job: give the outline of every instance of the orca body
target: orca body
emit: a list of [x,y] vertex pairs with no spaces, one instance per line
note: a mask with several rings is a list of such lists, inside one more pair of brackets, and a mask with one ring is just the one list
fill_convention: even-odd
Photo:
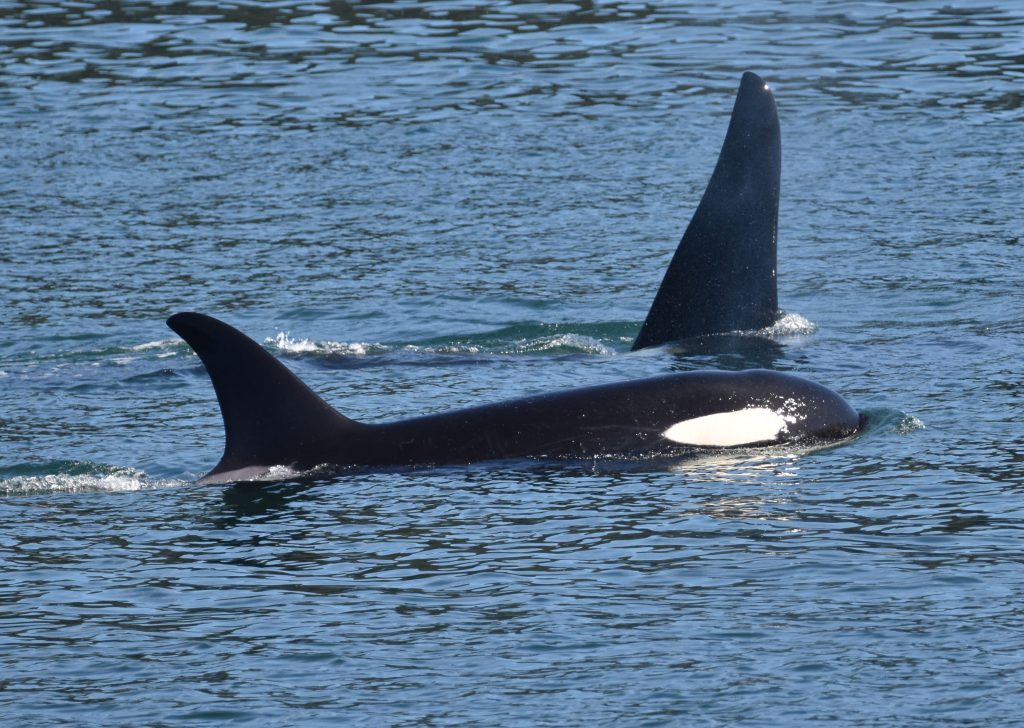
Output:
[[747,71],[742,77],[726,136],[714,171],[701,200],[679,244],[632,349],[636,350],[692,337],[761,329],[771,325],[778,316],[777,287],[777,229],[781,163],[781,145],[777,109],[771,90],[760,76]]
[[764,370],[691,372],[556,392],[382,424],[358,423],[338,413],[261,346],[227,324],[202,314],[182,313],[171,317],[167,324],[197,352],[211,378],[222,410],[226,443],[223,458],[199,483],[222,483],[256,478],[278,465],[301,471],[323,465],[385,467],[442,465],[515,458],[625,458],[681,455],[696,451],[813,440],[827,441],[847,437],[858,430],[860,417],[836,392],[794,375]]

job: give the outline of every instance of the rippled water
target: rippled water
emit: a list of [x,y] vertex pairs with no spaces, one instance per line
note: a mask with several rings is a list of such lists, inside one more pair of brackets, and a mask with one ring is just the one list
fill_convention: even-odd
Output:
[[[1024,14],[1012,4],[918,2],[750,3],[274,2],[0,2],[1,201],[0,284],[6,327],[0,345],[0,712],[5,725],[367,724],[490,725],[1008,725],[1020,722],[1024,673],[1024,437],[1021,210]],[[371,421],[678,369],[765,367],[800,372],[843,393],[871,422],[862,437],[820,452],[774,449],[675,463],[510,463],[380,474],[350,473],[255,487],[191,486],[219,458],[223,434],[211,387],[199,362],[162,322],[180,309],[217,314],[263,342],[345,414]],[[789,315],[766,337],[738,339],[734,347],[626,352],[712,169],[742,70],[761,72],[776,90],[783,136],[779,299]]]

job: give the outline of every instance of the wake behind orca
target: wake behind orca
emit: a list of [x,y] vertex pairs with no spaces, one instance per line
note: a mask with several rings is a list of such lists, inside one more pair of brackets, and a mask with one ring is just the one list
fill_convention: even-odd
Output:
[[[688,372],[551,393],[388,423],[355,423],[332,408],[258,344],[224,322],[198,313],[177,313],[167,324],[196,351],[211,378],[223,415],[226,445],[221,461],[198,483],[222,483],[259,478],[278,465],[301,471],[324,465],[384,467],[445,465],[514,458],[568,458],[680,456],[702,450],[842,439],[857,432],[862,419],[837,393],[798,376],[766,370]],[[781,152],[776,107],[770,90],[761,78],[749,72],[743,76],[718,163],[633,346],[634,350],[694,336],[763,328],[777,318],[776,237]]]

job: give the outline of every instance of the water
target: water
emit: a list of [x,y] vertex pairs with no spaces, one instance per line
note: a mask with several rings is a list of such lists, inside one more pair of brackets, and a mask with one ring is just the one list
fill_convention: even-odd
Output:
[[[0,356],[0,718],[9,725],[811,725],[1017,725],[1024,699],[1022,347],[1021,188],[1024,13],[1010,4],[917,2],[871,3],[631,3],[3,3],[0,7],[0,118],[2,122],[0,281],[5,327]],[[763,366],[802,373],[843,393],[872,423],[857,440],[818,452],[775,449],[675,463],[508,463],[394,473],[326,475],[261,487],[197,487],[189,484],[217,461],[223,443],[219,414],[202,366],[162,323],[180,309],[217,314],[263,342],[345,414],[372,422],[566,387],[687,369]],[[737,349],[626,352],[713,166],[742,70],[759,71],[776,89],[783,139],[779,298],[788,315],[766,342]]]

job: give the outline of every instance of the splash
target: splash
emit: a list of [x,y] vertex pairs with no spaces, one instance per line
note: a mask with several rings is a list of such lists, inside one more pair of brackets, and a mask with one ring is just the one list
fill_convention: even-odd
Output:
[[127,347],[127,351],[138,352],[154,350],[162,350],[175,349],[181,346],[181,341],[177,339],[166,339],[148,342],[138,345]]
[[491,335],[479,335],[483,341],[457,340],[442,342],[397,344],[393,346],[380,343],[318,341],[292,338],[287,332],[279,332],[276,336],[265,338],[264,343],[282,352],[290,354],[308,354],[324,356],[361,357],[399,352],[413,354],[435,355],[439,354],[508,355],[537,353],[614,355],[617,351],[597,338],[577,333],[550,334],[533,337],[522,337],[511,340]]
[[530,340],[522,340],[512,347],[506,349],[499,353],[519,353],[542,352],[573,353],[583,353],[610,356],[615,354],[615,350],[594,337],[573,333],[567,333],[559,335]]
[[264,340],[265,344],[272,346],[280,351],[295,354],[318,354],[352,356],[365,356],[370,354],[387,353],[391,348],[381,344],[357,342],[353,343],[345,342],[318,342],[308,339],[292,339],[287,332],[280,332],[274,337],[269,337]]
[[22,475],[0,480],[0,496],[10,496],[52,493],[128,492],[172,486],[184,485],[187,481],[155,480],[151,479],[143,472],[132,468],[101,466],[90,463],[70,463],[53,469],[69,471],[70,472],[54,472],[35,475]]
[[775,338],[811,335],[816,331],[816,325],[800,314],[783,312],[781,316],[770,326],[758,331],[759,335]]
[[926,424],[918,417],[898,409],[884,408],[875,408],[862,411],[862,419],[864,423],[864,433],[870,436],[895,434],[900,435],[908,435],[921,430],[927,429]]
[[927,428],[923,421],[914,415],[904,414],[896,424],[893,430],[898,434],[904,435]]

